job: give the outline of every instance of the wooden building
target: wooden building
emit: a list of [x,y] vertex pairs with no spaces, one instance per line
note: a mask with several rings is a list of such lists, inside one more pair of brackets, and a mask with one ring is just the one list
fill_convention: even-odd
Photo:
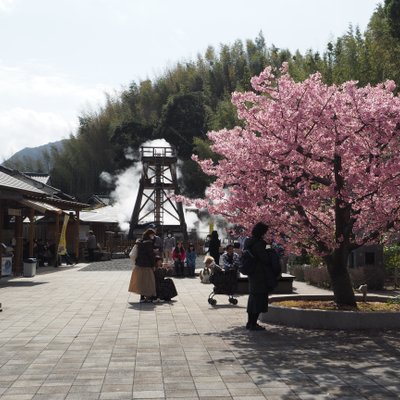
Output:
[[[79,258],[79,212],[88,205],[76,201],[70,196],[26,174],[0,166],[0,242],[12,245],[14,249],[12,272],[16,276],[21,275],[23,263],[23,244],[24,238],[28,243],[28,256],[32,258],[34,245],[36,218],[50,215],[54,220],[54,227],[52,232],[48,232],[57,245],[59,243],[63,214],[68,213],[73,221],[73,229],[76,233],[74,237],[74,252]],[[23,220],[29,220],[25,238],[24,237]],[[0,263],[2,266],[2,256],[0,252]]]

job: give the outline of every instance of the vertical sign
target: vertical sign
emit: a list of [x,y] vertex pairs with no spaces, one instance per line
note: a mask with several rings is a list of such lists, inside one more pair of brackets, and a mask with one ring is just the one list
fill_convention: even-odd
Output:
[[65,214],[62,228],[60,236],[60,238],[58,246],[58,255],[65,255],[66,253],[67,244],[66,241],[66,234],[67,226],[69,219],[69,215],[67,214]]

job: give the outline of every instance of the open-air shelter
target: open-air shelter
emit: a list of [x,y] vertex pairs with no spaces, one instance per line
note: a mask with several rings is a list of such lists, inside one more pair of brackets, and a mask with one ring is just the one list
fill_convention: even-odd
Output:
[[[28,219],[28,256],[32,258],[35,235],[35,222],[37,217],[42,216],[51,216],[54,220],[54,229],[52,229],[53,240],[58,244],[60,237],[60,231],[63,214],[68,213],[73,221],[73,229],[75,230],[74,241],[74,252],[76,257],[79,258],[79,212],[88,205],[73,200],[70,196],[64,195],[57,189],[38,181],[18,171],[9,169],[0,165],[0,242],[13,242],[14,248],[13,266],[12,271],[14,275],[20,275],[22,271],[23,253],[23,223],[26,218]],[[0,262],[2,266],[2,254],[0,254]]]

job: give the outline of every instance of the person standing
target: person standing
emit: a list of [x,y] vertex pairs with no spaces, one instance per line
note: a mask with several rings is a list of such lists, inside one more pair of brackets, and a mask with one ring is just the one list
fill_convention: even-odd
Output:
[[155,231],[152,229],[147,229],[143,234],[141,239],[137,241],[135,246],[137,246],[136,253],[132,250],[132,256],[133,268],[128,291],[135,293],[140,294],[140,302],[151,302],[156,295],[156,289],[155,278],[153,268],[155,265],[156,256],[155,255],[153,242],[155,235]]
[[161,257],[162,257],[163,251],[163,241],[160,235],[160,227],[156,227],[158,228],[151,228],[155,230],[155,233],[156,231],[153,241],[154,251],[156,256]]
[[209,247],[208,251],[210,256],[213,257],[216,264],[219,265],[220,254],[220,250],[221,242],[219,238],[218,233],[215,229],[211,234],[211,238],[209,243]]
[[184,275],[184,263],[186,256],[185,249],[184,249],[182,241],[178,241],[172,253],[172,258],[174,262],[175,272],[177,277],[181,276],[182,278]]
[[245,240],[244,248],[250,250],[255,258],[255,272],[248,276],[249,286],[249,294],[247,307],[248,321],[245,328],[253,331],[264,330],[265,328],[257,323],[259,314],[268,311],[268,294],[276,287],[280,273],[281,273],[278,255],[267,243],[267,237],[268,226],[261,221],[253,226],[250,238]]
[[166,237],[164,239],[164,245],[163,247],[164,253],[163,255],[166,262],[169,263],[171,260],[172,252],[176,245],[176,241],[174,236],[173,236],[171,232],[168,232]]
[[186,263],[188,270],[188,276],[193,277],[195,276],[196,259],[197,255],[195,248],[193,243],[190,243],[186,255]]
[[94,252],[97,247],[97,242],[96,237],[91,229],[88,232],[87,243],[88,257],[90,262],[91,262],[95,261]]

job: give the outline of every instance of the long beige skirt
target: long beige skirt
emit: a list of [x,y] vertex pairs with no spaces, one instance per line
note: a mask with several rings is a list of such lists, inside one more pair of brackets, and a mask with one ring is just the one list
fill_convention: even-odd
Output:
[[154,273],[152,268],[136,266],[132,272],[128,291],[149,297],[152,296],[156,296],[156,289]]

